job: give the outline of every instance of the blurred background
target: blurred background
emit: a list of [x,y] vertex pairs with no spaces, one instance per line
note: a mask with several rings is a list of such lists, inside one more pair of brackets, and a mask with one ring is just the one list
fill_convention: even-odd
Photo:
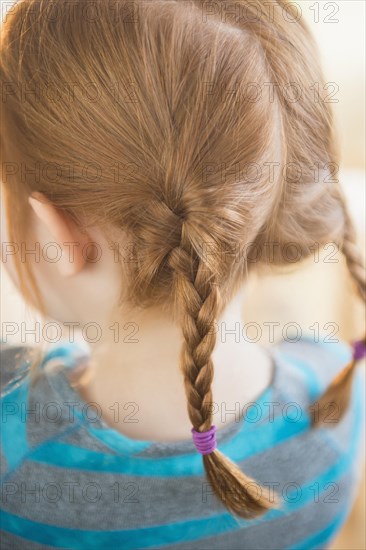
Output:
[[[342,157],[340,177],[357,230],[360,250],[365,255],[365,28],[365,2],[361,0],[324,1],[298,0],[296,3],[312,29],[318,43],[327,83],[333,83],[329,90],[334,100],[333,107],[342,148]],[[361,336],[365,330],[365,315],[364,306],[356,296],[341,256],[337,254],[337,263],[324,262],[325,256],[321,254],[319,263],[312,261],[294,269],[290,273],[278,276],[271,275],[251,280],[243,317],[244,321],[255,321],[261,324],[269,319],[279,322],[282,326],[290,322],[297,322],[305,332],[317,321],[321,330],[327,322],[335,323],[340,327],[335,337],[349,341]],[[365,513],[365,481],[363,479],[354,510],[340,534],[331,546],[333,550],[359,550],[366,548],[364,521]],[[10,322],[35,321],[34,313],[26,307],[1,266],[1,320]],[[1,1],[2,17],[13,2]]]

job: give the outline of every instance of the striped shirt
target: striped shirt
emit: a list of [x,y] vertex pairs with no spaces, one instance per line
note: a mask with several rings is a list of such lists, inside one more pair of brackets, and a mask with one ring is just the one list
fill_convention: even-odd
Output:
[[[95,408],[84,402],[71,382],[70,375],[87,364],[88,350],[76,344],[55,344],[45,355],[34,380],[30,384],[29,363],[33,349],[9,344],[1,345],[2,402],[1,437],[1,548],[38,549],[60,548],[75,549],[172,549],[176,550],[209,549],[318,549],[327,547],[346,519],[354,502],[361,473],[363,457],[364,405],[362,372],[358,371],[354,382],[352,403],[342,421],[333,424],[334,411],[329,410],[329,426],[311,430],[308,408],[351,357],[351,348],[345,343],[315,343],[307,336],[296,342],[282,341],[268,348],[274,369],[271,383],[254,402],[246,405],[239,421],[232,421],[217,430],[217,447],[270,493],[276,490],[282,505],[251,521],[232,516],[213,494],[204,474],[202,459],[191,440],[171,442],[142,441],[126,437],[103,421]],[[133,422],[134,410],[127,407],[123,414]]]

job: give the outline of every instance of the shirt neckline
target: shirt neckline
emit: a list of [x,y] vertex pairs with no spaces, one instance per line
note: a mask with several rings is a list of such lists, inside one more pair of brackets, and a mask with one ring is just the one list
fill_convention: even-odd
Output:
[[[62,402],[77,403],[74,411],[79,423],[88,431],[89,435],[95,438],[115,452],[124,455],[139,454],[147,449],[152,456],[156,451],[159,456],[164,455],[198,453],[191,438],[182,439],[173,441],[144,440],[132,438],[115,429],[101,417],[97,417],[90,421],[85,411],[88,407],[88,403],[84,401],[71,381],[70,374],[78,368],[84,368],[90,357],[89,348],[79,343],[68,343],[60,345],[54,345],[46,354],[39,367],[57,396]],[[253,401],[243,405],[249,406],[242,412],[238,421],[234,421],[217,429],[216,434],[217,444],[225,443],[240,432],[256,429],[257,426],[261,426],[265,420],[258,422],[246,422],[244,417],[250,416],[251,410],[257,407],[263,407],[264,403],[270,400],[272,389],[276,382],[278,375],[278,359],[274,346],[270,348],[263,348],[267,353],[272,363],[272,374],[270,382]]]

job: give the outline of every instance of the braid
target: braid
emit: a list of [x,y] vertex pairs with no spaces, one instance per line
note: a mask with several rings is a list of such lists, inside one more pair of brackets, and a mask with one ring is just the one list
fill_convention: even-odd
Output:
[[[350,403],[353,380],[358,362],[358,358],[355,352],[351,360],[338,375],[317,402],[317,415],[312,417],[312,422],[313,426],[318,426],[322,425],[328,415],[327,410],[330,404],[337,404],[338,416],[337,420],[340,420],[346,411]],[[348,270],[353,281],[357,292],[363,301],[366,302],[366,289],[365,266],[357,246],[357,241],[356,232],[344,198],[341,198],[341,203],[344,215],[344,230],[343,239],[340,248],[344,256]],[[366,347],[366,334],[361,341]],[[314,410],[313,405],[309,408],[313,412]]]
[[[188,414],[194,428],[199,432],[207,432],[212,426],[212,384],[214,371],[211,356],[215,346],[216,335],[212,328],[219,311],[220,303],[219,286],[213,274],[208,272],[203,261],[196,256],[186,235],[186,228],[183,221],[181,245],[173,249],[169,256],[168,263],[174,274],[174,295],[182,313],[182,327],[184,339],[181,356],[181,363],[187,400]],[[203,454],[203,462],[206,474],[214,492],[229,511],[244,518],[251,518],[261,515],[277,504],[277,499],[270,500],[263,496],[264,489],[241,471],[238,466],[216,449],[208,454]]]
[[346,261],[347,267],[352,278],[356,286],[357,291],[363,301],[366,302],[366,288],[365,269],[365,265],[360,254],[357,242],[356,234],[346,203],[342,200],[342,205],[344,210],[345,224],[344,238],[341,249]]
[[213,377],[213,365],[211,357],[216,341],[216,334],[211,329],[217,313],[219,300],[219,293],[216,285],[207,281],[201,262],[195,275],[192,279],[191,266],[191,257],[184,248],[178,247],[172,250],[169,263],[175,273],[179,274],[179,285],[183,294],[187,299],[183,327],[183,333],[185,342],[182,349],[182,363],[188,406],[188,411],[193,427],[198,430],[205,431],[210,428],[212,417],[212,397],[211,388]]

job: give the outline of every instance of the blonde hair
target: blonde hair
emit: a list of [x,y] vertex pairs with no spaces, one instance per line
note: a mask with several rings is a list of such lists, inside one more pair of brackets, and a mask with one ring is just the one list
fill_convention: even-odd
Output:
[[[5,198],[13,222],[9,226],[10,241],[21,242],[25,239],[30,210],[27,200],[31,192],[42,192],[57,208],[85,226],[112,227],[124,232],[132,245],[131,261],[121,261],[128,303],[146,308],[157,304],[169,309],[182,326],[184,338],[181,361],[190,419],[195,430],[206,431],[212,426],[212,353],[216,344],[213,324],[250,272],[269,265],[282,266],[289,262],[285,249],[290,241],[301,253],[301,260],[311,255],[314,244],[338,243],[360,297],[365,300],[365,271],[356,244],[353,227],[337,177],[339,154],[330,104],[326,102],[324,80],[314,40],[294,5],[283,0],[265,5],[258,0],[235,2],[239,14],[223,11],[224,2],[215,2],[210,12],[201,0],[111,1],[22,0],[6,18],[1,43],[1,83],[6,92],[1,132],[1,158],[6,167]],[[276,504],[257,492],[251,479],[217,449],[203,458],[206,474],[218,498],[233,513],[245,518],[258,516]],[[30,285],[40,309],[44,307],[31,270],[15,256],[22,292],[30,299]],[[353,365],[332,388],[332,397],[346,404]],[[92,166],[101,177],[87,177]],[[259,250],[256,261],[251,261],[251,253]],[[315,97],[313,83],[319,83]]]

